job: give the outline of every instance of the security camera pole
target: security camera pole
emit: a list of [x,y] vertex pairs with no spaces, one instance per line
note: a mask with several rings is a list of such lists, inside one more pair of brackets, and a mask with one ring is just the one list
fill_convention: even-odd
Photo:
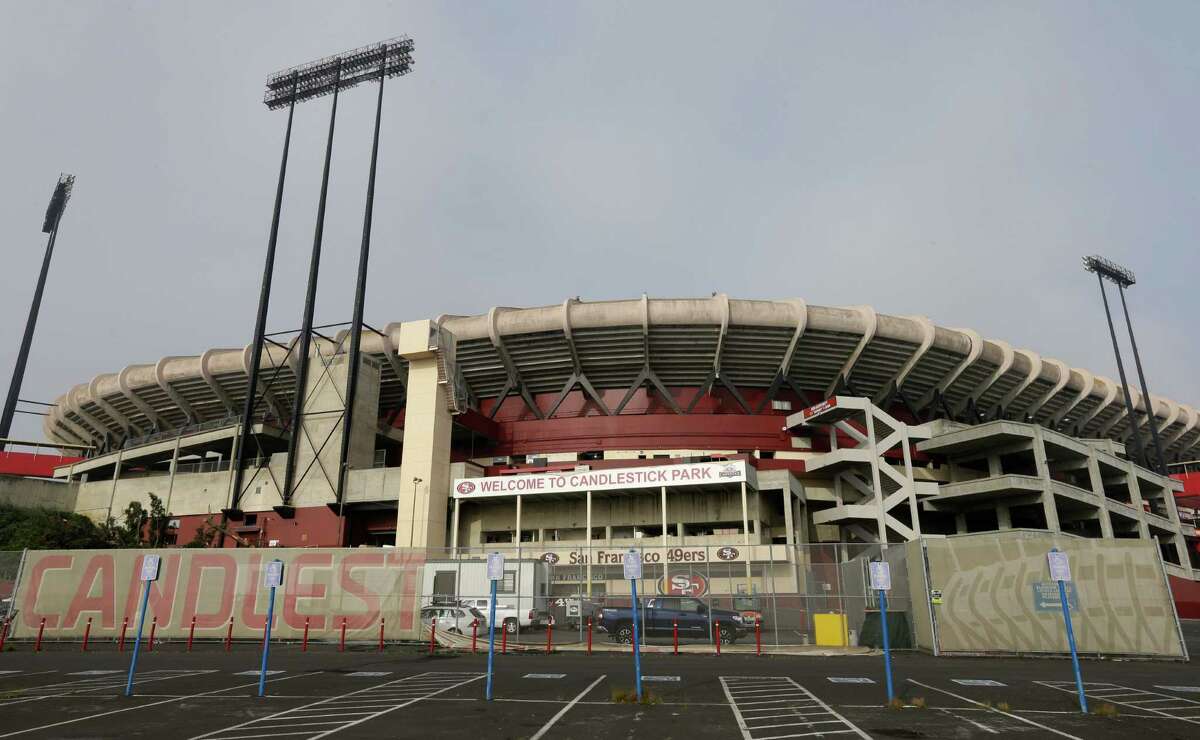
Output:
[[60,222],[72,192],[75,176],[63,173],[58,179],[43,221],[42,232],[49,235],[44,254],[42,265],[18,354],[12,378],[0,417],[0,452],[5,448],[4,440],[9,437],[11,425],[19,398],[20,391],[46,282]]

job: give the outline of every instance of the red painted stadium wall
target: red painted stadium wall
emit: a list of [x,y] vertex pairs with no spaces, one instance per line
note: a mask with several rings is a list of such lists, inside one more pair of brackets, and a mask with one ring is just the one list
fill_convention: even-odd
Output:
[[1200,619],[1200,582],[1169,575],[1168,577],[1179,618],[1187,619]]
[[66,465],[82,460],[84,458],[73,456],[51,455],[9,451],[0,452],[0,475],[6,475],[26,477],[52,477],[55,467]]
[[[273,511],[257,512],[245,512],[256,519],[252,525],[248,520],[227,522],[223,525],[227,533],[223,546],[231,548],[240,546],[232,534],[255,546],[267,546],[271,540],[278,540],[279,547],[339,547],[339,530],[341,526],[337,514],[327,506],[297,508],[293,519],[285,519]],[[210,518],[214,525],[221,526],[221,518],[219,514],[179,516],[180,525],[176,532],[176,544],[185,545],[192,541],[198,529],[202,528]],[[213,547],[217,546],[219,536],[213,540]]]

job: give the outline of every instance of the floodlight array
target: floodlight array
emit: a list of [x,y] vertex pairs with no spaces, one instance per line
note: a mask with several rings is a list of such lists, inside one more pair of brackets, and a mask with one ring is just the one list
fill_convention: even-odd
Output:
[[1097,274],[1123,287],[1127,287],[1136,283],[1134,274],[1130,270],[1111,261],[1097,255],[1093,255],[1082,258],[1086,270]]
[[60,174],[45,214],[42,231],[48,234],[53,231],[71,195],[75,179],[74,175]]
[[264,103],[272,110],[287,106],[292,100],[292,89],[295,84],[295,101],[300,102],[332,93],[336,89],[345,89],[378,77],[380,64],[384,65],[384,77],[393,77],[410,73],[412,65],[413,40],[406,37],[398,37],[375,44],[358,48],[274,73],[267,79]]

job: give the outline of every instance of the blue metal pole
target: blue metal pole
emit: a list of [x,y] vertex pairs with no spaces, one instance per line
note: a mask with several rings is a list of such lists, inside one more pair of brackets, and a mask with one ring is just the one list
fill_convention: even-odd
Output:
[[487,667],[486,696],[486,700],[491,701],[493,697],[493,669],[495,638],[495,618],[496,602],[497,580],[491,580],[490,593],[490,600],[488,617],[489,631],[489,643]]
[[258,696],[262,697],[265,693],[265,684],[267,673],[268,660],[270,641],[273,619],[273,610],[275,601],[276,587],[272,586],[270,589],[268,609],[266,620],[264,639],[259,679]]
[[140,646],[148,604],[151,581],[145,581],[144,589],[141,606],[141,611],[136,632],[136,636],[131,658],[131,662],[128,674],[125,695],[132,696],[133,686]]
[[1080,667],[1069,609],[1069,605],[1065,587],[1065,582],[1060,580],[1058,584],[1061,605],[1073,664],[1074,674],[1081,712],[1087,715],[1088,709],[1082,679]]
[[887,694],[888,702],[893,701],[894,695],[892,669],[891,664],[890,647],[887,612],[887,596],[884,590],[878,591],[881,614],[883,648],[884,654]]
[[634,660],[635,664],[636,694],[639,703],[642,699],[642,678],[640,661],[638,599],[637,592],[637,582],[635,578],[631,580],[632,595],[633,643]]

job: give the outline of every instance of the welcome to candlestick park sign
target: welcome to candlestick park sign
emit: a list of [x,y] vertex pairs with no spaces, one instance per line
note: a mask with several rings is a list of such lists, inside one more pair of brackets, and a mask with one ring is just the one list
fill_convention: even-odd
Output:
[[453,498],[465,499],[561,493],[707,485],[747,482],[747,474],[745,461],[729,461],[614,469],[584,470],[457,479],[453,483]]

